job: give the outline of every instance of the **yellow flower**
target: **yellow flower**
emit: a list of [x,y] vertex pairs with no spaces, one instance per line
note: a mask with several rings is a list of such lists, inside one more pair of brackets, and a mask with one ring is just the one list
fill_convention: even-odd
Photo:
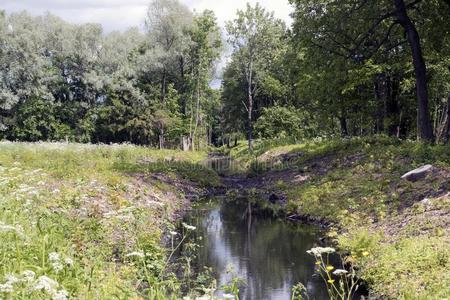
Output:
[[327,271],[331,271],[335,268],[334,267],[330,265],[326,267],[326,268]]
[[316,265],[320,265],[322,263],[320,261],[316,261],[315,263]]
[[367,251],[365,251],[361,254],[364,256],[368,256],[369,254],[369,252]]
[[329,278],[328,283],[333,284],[335,281],[336,280],[330,279]]

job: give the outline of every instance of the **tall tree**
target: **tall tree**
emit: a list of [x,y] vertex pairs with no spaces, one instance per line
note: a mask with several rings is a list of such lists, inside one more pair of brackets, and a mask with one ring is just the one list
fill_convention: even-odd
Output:
[[191,102],[190,115],[190,124],[189,128],[190,143],[193,151],[195,149],[197,133],[200,123],[202,110],[201,109],[202,101],[205,97],[209,89],[209,82],[212,75],[214,64],[218,59],[221,51],[222,43],[221,33],[216,21],[215,15],[212,11],[206,10],[200,15],[195,17],[194,25],[192,29],[189,33],[192,41],[189,49],[188,55],[191,67],[190,76],[190,87],[191,99],[195,99],[195,104]]
[[247,103],[245,105],[247,113],[247,137],[249,150],[253,151],[253,117],[255,100],[262,75],[273,60],[276,53],[275,49],[279,47],[283,35],[285,31],[285,26],[281,20],[275,18],[273,13],[268,12],[258,4],[253,7],[249,4],[247,4],[246,10],[238,10],[236,19],[226,24],[226,28],[229,35],[229,41],[232,45],[234,49],[233,58],[240,64],[240,68],[245,77],[246,83],[246,98]]
[[381,52],[385,55],[390,52],[403,52],[404,46],[403,32],[399,29],[399,25],[406,33],[413,59],[417,94],[418,121],[417,126],[418,137],[429,141],[433,140],[433,135],[428,104],[428,97],[425,62],[421,47],[421,40],[416,27],[408,13],[425,8],[430,5],[436,5],[436,0],[429,4],[419,0],[405,4],[404,0],[382,1],[347,0],[343,1],[322,1],[310,0],[306,1],[292,0],[291,2],[296,5],[295,18],[296,22],[295,27],[300,34],[305,33],[310,37],[310,46],[326,52],[331,55],[340,56],[357,63],[366,62]]

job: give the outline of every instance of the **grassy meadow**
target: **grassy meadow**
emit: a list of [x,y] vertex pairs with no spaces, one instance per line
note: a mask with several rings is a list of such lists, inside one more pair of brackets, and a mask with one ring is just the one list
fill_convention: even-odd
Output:
[[207,156],[204,152],[184,153],[167,150],[162,151],[128,145],[92,145],[48,143],[21,143],[1,142],[0,147],[0,281],[0,299],[143,299],[175,299],[180,293],[180,283],[170,271],[166,259],[168,254],[161,242],[174,227],[175,212],[188,205],[183,186],[199,191],[206,186],[218,184],[218,177],[213,173],[197,165]]

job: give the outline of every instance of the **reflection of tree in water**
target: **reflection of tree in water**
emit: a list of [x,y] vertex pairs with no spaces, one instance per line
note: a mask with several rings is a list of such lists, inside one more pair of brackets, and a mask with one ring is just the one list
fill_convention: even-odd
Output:
[[218,272],[218,277],[219,284],[224,284],[233,276],[226,274],[227,264],[232,264],[237,275],[246,281],[247,286],[241,289],[242,293],[242,299],[289,299],[291,288],[294,284],[301,282],[310,288],[312,299],[326,299],[326,292],[320,280],[313,280],[312,276],[314,272],[314,261],[306,253],[314,244],[317,239],[317,233],[310,228],[290,225],[281,221],[264,218],[253,217],[251,226],[248,230],[248,222],[245,214],[246,206],[241,206],[233,203],[221,205],[220,209],[210,211],[205,215],[194,218],[198,230],[196,234],[204,238],[200,242],[202,246],[199,252],[199,266],[209,266]]

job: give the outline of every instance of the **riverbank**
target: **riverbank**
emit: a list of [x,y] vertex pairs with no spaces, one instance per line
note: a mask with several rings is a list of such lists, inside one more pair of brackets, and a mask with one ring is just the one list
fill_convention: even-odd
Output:
[[[278,146],[265,143],[257,143],[255,149],[256,158],[248,153],[243,144],[231,150],[231,155],[250,170],[250,176],[234,175],[240,186],[246,190],[265,190],[265,195],[279,206],[288,218],[327,225],[328,235],[342,251],[348,254],[349,261],[358,268],[358,275],[370,285],[372,297],[386,299],[441,299],[450,297],[450,279],[448,271],[450,267],[450,151],[447,146],[433,146],[383,137],[346,140],[317,140],[302,144]],[[404,173],[426,164],[433,164],[433,169],[423,178],[413,182],[400,178]]]
[[166,260],[168,250],[160,243],[169,232],[175,230],[175,221],[192,200],[204,194],[209,187],[219,185],[220,181],[216,173],[198,165],[207,157],[206,153],[186,153],[175,151],[162,151],[128,145],[97,146],[93,145],[46,143],[19,143],[1,142],[0,148],[0,234],[2,241],[0,249],[0,299],[65,299],[69,298],[86,299],[180,299],[182,283],[169,269]]

